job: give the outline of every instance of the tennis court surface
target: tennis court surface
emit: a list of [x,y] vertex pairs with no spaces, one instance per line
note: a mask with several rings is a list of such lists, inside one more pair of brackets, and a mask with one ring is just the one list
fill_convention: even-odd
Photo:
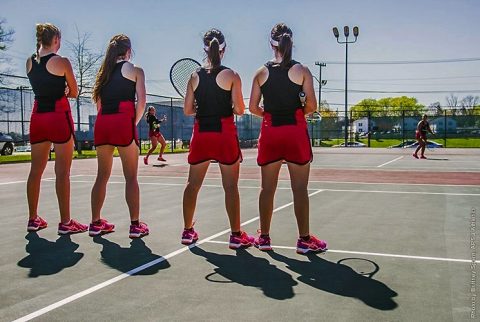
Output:
[[[50,227],[37,233],[26,233],[27,207],[25,193],[25,184],[29,163],[0,165],[1,216],[4,232],[0,237],[0,321],[24,320],[53,321],[116,321],[123,320],[168,321],[299,321],[469,321],[473,312],[478,317],[474,301],[479,284],[474,263],[478,241],[477,215],[480,208],[480,150],[456,149],[427,151],[428,160],[415,160],[407,149],[321,149],[315,150],[309,186],[311,232],[328,242],[329,250],[322,254],[303,256],[295,253],[297,233],[286,167],[282,167],[271,232],[274,251],[265,253],[254,248],[232,251],[227,244],[229,232],[218,165],[212,164],[199,197],[196,216],[200,241],[194,247],[184,247],[179,243],[182,229],[182,195],[188,169],[185,154],[167,155],[167,164],[139,165],[142,219],[149,224],[152,234],[140,240],[129,240],[128,235],[128,213],[124,198],[124,186],[119,159],[115,159],[103,216],[116,224],[116,233],[93,238],[85,234],[59,237],[56,233],[58,218],[52,162],[48,166],[42,184],[39,212],[49,223]],[[241,172],[240,189],[243,229],[254,235],[258,227],[258,199],[260,170],[256,165],[256,150],[245,150]],[[72,168],[72,217],[88,224],[90,217],[90,192],[95,178],[96,160],[74,160]]]

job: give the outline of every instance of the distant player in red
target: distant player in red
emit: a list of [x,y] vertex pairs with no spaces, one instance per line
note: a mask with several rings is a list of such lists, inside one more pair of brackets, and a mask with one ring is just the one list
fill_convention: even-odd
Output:
[[[255,241],[255,246],[261,250],[271,250],[270,225],[273,212],[274,197],[277,185],[279,172],[283,161],[286,161],[290,175],[294,204],[294,210],[297,221],[299,236],[297,243],[297,253],[324,251],[328,245],[309,233],[309,200],[307,188],[311,161],[313,156],[309,138],[305,116],[315,111],[317,106],[314,90],[312,75],[307,67],[292,59],[292,49],[293,45],[292,32],[285,24],[281,23],[274,26],[271,32],[270,44],[274,53],[274,58],[263,66],[256,72],[253,82],[249,108],[250,112],[263,118],[259,140],[257,162],[261,169],[262,179],[259,206],[261,233]],[[304,108],[300,97],[301,92],[306,93],[306,100]],[[263,96],[263,107],[259,105]]]
[[230,68],[221,65],[221,60],[225,52],[226,47],[225,36],[218,30],[212,29],[205,33],[203,40],[204,49],[207,55],[207,64],[193,73],[188,83],[183,112],[187,115],[195,115],[195,119],[188,158],[190,167],[188,180],[184,191],[183,202],[184,231],[182,235],[182,243],[188,245],[194,243],[199,237],[193,226],[193,220],[197,197],[211,160],[215,160],[219,163],[225,195],[225,204],[230,223],[231,231],[229,246],[231,248],[250,247],[253,242],[253,237],[240,230],[240,204],[238,188],[239,169],[242,158],[233,114],[243,115],[245,107],[241,87],[241,80],[238,74]]
[[140,204],[139,187],[137,179],[139,152],[139,143],[137,129],[137,125],[143,116],[146,102],[145,78],[143,70],[129,62],[132,52],[130,39],[125,35],[121,34],[115,36],[111,39],[107,48],[104,60],[97,75],[92,97],[96,103],[98,111],[94,129],[94,142],[96,147],[98,167],[96,180],[91,193],[92,223],[90,224],[89,231],[90,237],[114,231],[114,225],[101,217],[101,211],[105,198],[107,185],[112,169],[113,155],[116,146],[119,152],[126,184],[125,197],[129,209],[131,222],[129,235],[130,239],[142,237],[149,233],[148,225],[139,221],[139,208]]
[[149,106],[146,114],[145,115],[145,119],[149,126],[149,136],[152,145],[147,154],[144,158],[144,164],[148,166],[148,159],[150,155],[154,152],[159,142],[161,146],[159,156],[157,159],[159,161],[167,161],[163,158],[163,154],[166,147],[166,142],[163,136],[160,131],[160,124],[167,120],[165,115],[159,120],[156,116],[156,111],[154,106]]
[[58,234],[68,234],[86,231],[88,227],[70,218],[70,171],[73,153],[74,139],[73,121],[69,103],[67,97],[76,98],[78,94],[78,88],[69,59],[56,55],[60,47],[61,41],[61,31],[51,23],[36,24],[37,49],[35,54],[27,60],[26,65],[27,74],[35,96],[34,104],[30,122],[31,162],[30,172],[27,183],[27,195],[29,210],[29,220],[27,226],[27,231],[37,231],[47,227],[47,222],[37,214],[41,178],[48,160],[51,145],[54,144],[55,154],[55,173],[56,177],[55,184],[61,219],[58,228]]
[[427,119],[428,115],[424,114],[422,120],[418,122],[416,132],[416,139],[418,142],[418,146],[412,156],[418,159],[418,151],[421,150],[421,154],[420,158],[423,159],[427,159],[424,154],[427,142],[427,132],[434,134],[430,127],[429,123]]

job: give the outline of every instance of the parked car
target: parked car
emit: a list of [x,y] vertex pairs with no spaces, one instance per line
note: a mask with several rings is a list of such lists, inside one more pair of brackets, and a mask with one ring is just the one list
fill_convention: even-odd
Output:
[[[443,148],[443,145],[434,141],[427,141],[427,148]],[[418,142],[416,142],[414,143],[404,147],[405,148],[414,148],[418,147]]]
[[[366,147],[366,144],[359,142],[347,142],[347,147]],[[345,143],[342,143],[338,145],[334,145],[333,147],[345,147]]]
[[388,148],[403,148],[413,144],[417,142],[418,141],[412,140],[407,140],[403,142],[396,145],[389,146]]
[[22,146],[17,146],[15,149],[16,152],[31,152],[31,145],[26,145]]
[[14,149],[14,143],[12,137],[8,135],[4,134],[0,132],[0,151],[1,155],[10,155],[13,153]]

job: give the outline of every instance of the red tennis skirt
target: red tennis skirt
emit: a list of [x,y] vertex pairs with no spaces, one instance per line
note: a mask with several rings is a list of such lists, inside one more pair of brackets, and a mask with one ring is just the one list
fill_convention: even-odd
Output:
[[272,126],[272,118],[270,113],[265,113],[262,124],[258,145],[258,150],[257,165],[262,166],[282,160],[300,165],[305,165],[313,160],[313,155],[310,143],[306,120],[302,109],[297,109],[295,115],[296,121],[296,125],[290,125]]
[[130,101],[120,101],[118,112],[110,114],[102,114],[101,108],[98,112],[94,128],[94,142],[95,146],[110,145],[120,147],[129,146],[134,140],[138,147],[139,145],[138,132],[135,123],[135,103]]
[[415,134],[416,139],[418,140],[422,139],[426,140],[427,136],[426,138],[426,134],[427,133],[423,132],[417,130]]
[[30,121],[30,143],[33,144],[49,141],[56,144],[60,144],[68,142],[74,134],[73,125],[73,121],[69,103],[67,98],[65,96],[55,101],[55,111],[49,112],[38,112],[38,101],[35,99]]
[[155,131],[149,130],[149,137],[154,137],[159,138],[161,135],[160,131]]
[[221,132],[200,132],[199,127],[198,120],[195,120],[192,136],[190,143],[190,148],[188,158],[188,163],[193,165],[208,161],[214,160],[221,164],[227,165],[231,165],[242,159],[242,155],[239,145],[236,125],[235,125],[233,116],[221,118],[222,129]]

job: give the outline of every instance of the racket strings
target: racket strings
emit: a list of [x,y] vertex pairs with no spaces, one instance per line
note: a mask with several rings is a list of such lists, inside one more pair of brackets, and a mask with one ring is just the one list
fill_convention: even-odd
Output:
[[174,64],[171,69],[170,73],[171,81],[177,92],[184,97],[187,91],[188,82],[193,72],[197,70],[200,66],[197,62],[190,60],[184,59],[186,60],[181,60]]

